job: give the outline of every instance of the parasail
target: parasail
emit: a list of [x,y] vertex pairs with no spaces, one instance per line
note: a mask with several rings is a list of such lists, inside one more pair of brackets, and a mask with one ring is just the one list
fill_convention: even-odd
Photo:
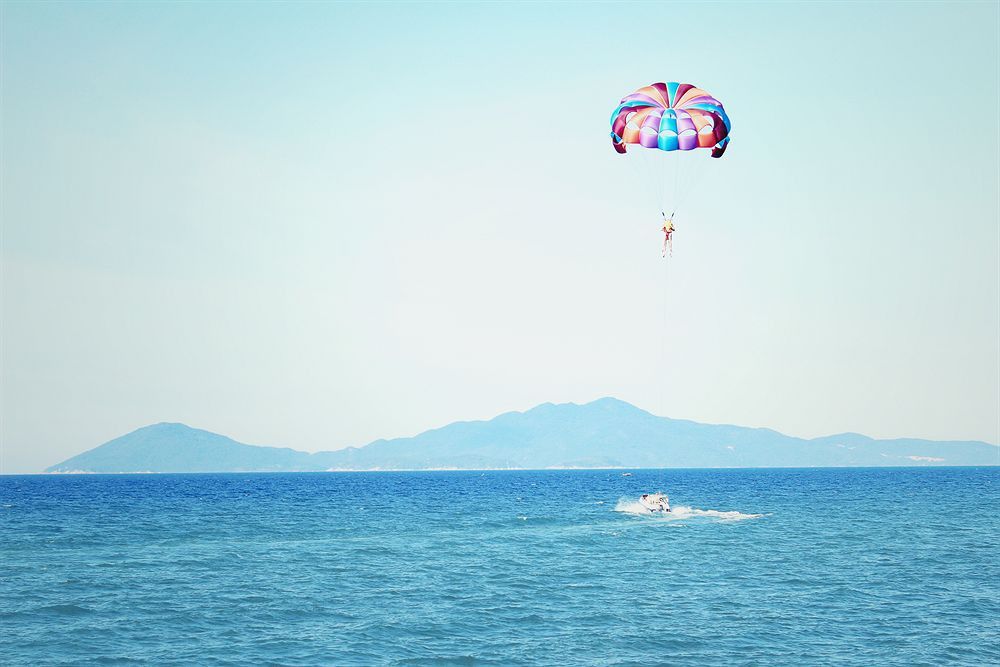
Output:
[[611,116],[612,143],[617,153],[625,153],[627,143],[667,151],[686,151],[698,148],[711,148],[713,158],[722,157],[728,145],[731,124],[721,102],[705,91],[690,84],[670,82],[650,84],[623,98]]
[[[647,182],[647,187],[653,193],[662,217],[662,230],[664,234],[663,255],[672,254],[675,214],[693,185],[692,173],[701,170],[680,157],[683,153],[700,148],[711,149],[711,157],[723,157],[730,140],[731,122],[721,102],[705,91],[690,84],[669,82],[650,84],[624,97],[611,115],[611,138],[614,149],[620,154],[638,154],[647,165],[639,179]],[[629,144],[652,150],[626,151]],[[674,183],[668,193],[667,182]]]

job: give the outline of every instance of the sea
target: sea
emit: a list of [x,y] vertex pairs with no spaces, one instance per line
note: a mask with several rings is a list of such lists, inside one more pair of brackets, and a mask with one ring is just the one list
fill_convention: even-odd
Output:
[[[823,665],[999,665],[1000,654],[1000,467],[958,468],[633,470],[461,471],[264,474],[50,475],[0,477],[0,663],[7,665]],[[668,492],[673,512],[648,514],[637,501],[642,492]]]

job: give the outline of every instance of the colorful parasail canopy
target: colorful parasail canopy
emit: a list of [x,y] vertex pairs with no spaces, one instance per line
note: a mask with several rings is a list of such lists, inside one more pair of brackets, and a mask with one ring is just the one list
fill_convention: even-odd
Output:
[[626,144],[637,144],[643,147],[668,151],[712,148],[712,158],[722,157],[728,145],[731,124],[722,104],[708,93],[690,84],[669,82],[650,84],[623,98],[611,117],[611,135],[613,146],[618,153],[626,153]]

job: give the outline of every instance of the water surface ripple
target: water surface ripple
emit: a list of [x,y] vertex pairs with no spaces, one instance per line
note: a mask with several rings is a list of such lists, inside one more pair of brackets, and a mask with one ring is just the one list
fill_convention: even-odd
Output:
[[[393,665],[799,665],[806,664],[883,665],[1000,664],[1000,468],[702,470],[593,471],[31,476],[0,476],[0,659],[4,664]],[[667,491],[677,513],[660,518],[634,511],[640,492]]]

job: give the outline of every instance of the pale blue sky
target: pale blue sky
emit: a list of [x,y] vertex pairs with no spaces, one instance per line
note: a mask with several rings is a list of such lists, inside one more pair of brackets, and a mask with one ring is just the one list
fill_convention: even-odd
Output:
[[[34,471],[152,421],[180,421],[250,442],[316,450],[359,444],[547,402],[583,401],[610,394],[667,416],[771,427],[801,437],[851,430],[881,436],[1000,440],[1000,294],[998,216],[998,7],[996,3],[678,4],[128,4],[7,2],[2,5],[2,472]],[[732,145],[723,159],[697,165],[709,173],[679,214],[674,258],[667,266],[659,257],[658,213],[628,163],[608,143],[608,118],[620,97],[643,85],[666,79],[695,83],[722,99],[733,121]]]

